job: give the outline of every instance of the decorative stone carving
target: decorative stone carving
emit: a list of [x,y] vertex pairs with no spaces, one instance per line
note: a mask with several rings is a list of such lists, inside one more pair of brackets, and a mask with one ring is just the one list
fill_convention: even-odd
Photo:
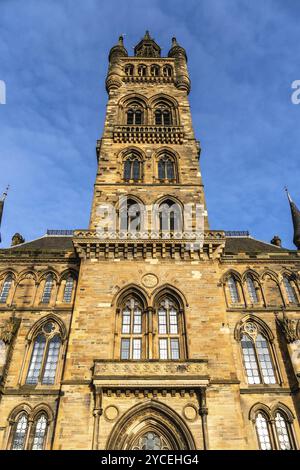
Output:
[[184,407],[183,412],[184,417],[189,421],[195,421],[197,418],[198,414],[197,410],[195,406],[191,404],[189,404]]
[[113,406],[108,406],[104,411],[104,415],[107,420],[109,421],[113,421],[117,419],[119,415],[119,411],[117,407],[112,405]]
[[284,312],[281,319],[278,315],[276,319],[276,320],[284,334],[287,341],[287,343],[292,343],[298,340],[300,340],[300,325],[299,320],[291,319],[288,318]]
[[157,276],[153,274],[149,273],[143,276],[141,281],[144,286],[148,288],[152,288],[156,287],[159,281],[158,280]]
[[6,344],[10,344],[17,331],[19,324],[18,320],[15,318],[10,318],[10,319],[6,321],[4,325],[0,331],[0,340],[1,340]]

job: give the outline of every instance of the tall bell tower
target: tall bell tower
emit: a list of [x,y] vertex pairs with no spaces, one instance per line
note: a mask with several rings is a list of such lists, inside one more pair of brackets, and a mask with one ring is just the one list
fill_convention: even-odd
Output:
[[[117,45],[112,48],[109,55],[109,66],[106,82],[106,88],[109,95],[103,136],[97,146],[98,168],[90,225],[91,230],[97,229],[99,222],[98,208],[105,202],[117,206],[121,196],[127,195],[137,202],[150,206],[158,204],[168,195],[169,200],[178,203],[183,211],[183,205],[202,204],[205,220],[205,228],[208,228],[203,187],[199,168],[200,144],[195,138],[188,99],[190,87],[186,52],[173,37],[172,46],[167,57],[161,57],[161,49],[146,31],[144,38],[135,47],[133,57],[129,57],[121,36]],[[158,229],[155,219],[151,222],[147,213],[148,229]]]

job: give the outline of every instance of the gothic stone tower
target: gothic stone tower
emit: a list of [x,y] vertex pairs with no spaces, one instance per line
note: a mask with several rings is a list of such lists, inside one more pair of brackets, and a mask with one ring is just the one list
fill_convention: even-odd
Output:
[[108,99],[104,133],[97,146],[98,166],[89,228],[71,233],[51,231],[45,236],[27,243],[19,236],[14,237],[12,248],[0,249],[0,444],[3,449],[244,449],[296,449],[299,445],[300,320],[299,251],[283,249],[277,236],[270,244],[255,240],[246,233],[210,231],[199,165],[200,146],[194,136],[188,99],[190,87],[186,53],[174,38],[168,57],[161,57],[161,49],[147,33],[136,47],[133,57],[129,57],[122,40],[110,51],[106,84]]

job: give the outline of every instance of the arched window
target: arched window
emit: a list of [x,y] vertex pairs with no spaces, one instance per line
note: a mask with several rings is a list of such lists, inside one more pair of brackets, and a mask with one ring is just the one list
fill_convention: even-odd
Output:
[[12,441],[11,450],[24,450],[26,437],[27,436],[28,426],[28,418],[26,414],[22,413],[17,420],[14,427],[13,437]]
[[163,67],[163,76],[166,77],[171,77],[173,73],[172,67],[169,65],[167,65]]
[[172,116],[170,108],[163,104],[156,108],[155,113],[155,125],[161,126],[171,126],[172,124]]
[[162,299],[159,303],[157,312],[158,326],[158,345],[159,359],[164,360],[179,360],[181,356],[182,345],[180,343],[180,339],[182,332],[182,325],[180,325],[179,310],[177,304],[168,296]]
[[137,154],[133,153],[130,153],[132,154],[126,156],[124,163],[124,180],[127,181],[131,181],[138,182],[142,180],[142,162],[140,158]]
[[140,232],[143,224],[143,218],[141,206],[139,203],[131,199],[127,199],[122,205],[120,209],[120,230],[130,232]]
[[47,418],[45,414],[42,414],[37,418],[34,429],[33,441],[32,450],[43,450],[45,445],[45,441],[47,430]]
[[182,232],[183,227],[182,212],[180,206],[176,203],[170,200],[166,200],[161,203],[159,207],[159,231],[162,232],[174,233],[176,231]]
[[261,450],[272,450],[271,440],[269,427],[268,420],[265,414],[261,412],[259,412],[256,417],[255,422],[256,429],[259,445]]
[[46,439],[48,430],[48,418],[45,412],[40,413],[36,416],[32,418],[32,414],[22,410],[13,421],[10,442],[9,446],[11,450],[45,450]]
[[49,274],[46,278],[43,292],[41,302],[42,303],[46,304],[50,302],[53,285],[53,275],[51,274]]
[[128,110],[126,111],[127,119],[127,125],[142,125],[143,123],[143,109],[137,104],[132,104]]
[[298,299],[295,287],[294,286],[292,281],[286,276],[283,277],[283,281],[285,288],[286,292],[289,303],[296,304],[298,304]]
[[155,77],[159,76],[160,71],[160,67],[157,65],[152,65],[150,69],[150,72],[151,76]]
[[130,296],[125,301],[121,310],[121,347],[120,356],[121,360],[139,360],[142,358],[144,330],[143,325],[143,320],[142,316],[143,310],[141,303],[134,297]]
[[174,161],[171,156],[165,154],[159,158],[158,165],[158,177],[160,181],[167,182],[175,182],[176,180],[175,165]]
[[292,422],[293,418],[287,418],[287,412],[279,408],[271,410],[265,405],[261,405],[261,410],[259,405],[255,405],[256,411],[250,413],[254,413],[254,421],[260,450],[290,450],[295,449],[295,445],[292,428]]
[[247,275],[246,280],[247,287],[250,300],[252,304],[256,304],[259,303],[259,300],[256,288],[255,283],[252,276],[251,275]]
[[291,450],[293,447],[291,436],[291,432],[290,425],[287,420],[283,413],[279,411],[277,411],[275,415],[275,426],[280,450]]
[[133,76],[134,68],[132,64],[128,64],[126,65],[125,66],[125,72],[126,76]]
[[12,281],[13,279],[11,275],[8,275],[5,279],[3,284],[2,287],[0,295],[0,303],[6,303],[8,298],[9,293],[12,285]]
[[69,275],[66,280],[64,291],[63,300],[63,302],[68,303],[70,303],[72,299],[73,290],[74,286],[74,280],[73,276]]
[[241,343],[244,365],[247,377],[247,380],[250,385],[265,383],[263,384],[273,384],[277,383],[274,366],[270,349],[270,345],[265,333],[259,325],[251,321],[246,321],[242,327],[241,334]]
[[237,281],[233,275],[229,276],[227,283],[230,295],[231,302],[232,304],[236,304],[240,303],[240,297],[238,288]]
[[172,448],[171,447],[164,437],[159,435],[155,432],[150,431],[146,433],[137,439],[137,443],[136,441],[133,446],[133,450],[148,450],[152,451],[157,450],[169,450]]
[[52,321],[47,321],[38,332],[33,342],[31,357],[26,380],[26,384],[35,385],[39,383],[47,385],[53,385],[55,382],[60,349],[61,345],[61,337],[58,325]]
[[138,68],[138,75],[141,77],[143,77],[147,75],[147,67],[144,65],[139,65]]

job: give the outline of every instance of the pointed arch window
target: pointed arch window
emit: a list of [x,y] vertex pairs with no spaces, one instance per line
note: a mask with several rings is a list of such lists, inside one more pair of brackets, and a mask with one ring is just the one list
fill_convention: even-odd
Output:
[[43,450],[45,446],[45,442],[47,429],[47,422],[48,424],[47,418],[45,414],[41,414],[36,421],[34,432],[32,450]]
[[248,275],[247,274],[246,282],[248,290],[249,297],[252,304],[256,304],[259,303],[259,300],[255,284],[254,280],[253,280],[252,276]]
[[61,345],[61,338],[59,328],[57,324],[51,321],[48,321],[39,331],[33,342],[31,357],[26,380],[26,384],[32,385],[36,385],[39,383],[46,385],[53,385],[55,382],[58,362]]
[[53,275],[51,274],[49,274],[46,278],[43,292],[42,296],[41,303],[47,304],[49,303],[51,299],[51,295],[53,286]]
[[297,295],[296,290],[290,279],[286,276],[283,277],[283,281],[285,288],[286,292],[289,303],[296,304],[298,304],[298,299]]
[[15,426],[12,443],[11,450],[24,450],[25,446],[25,442],[28,429],[28,419],[27,415],[24,413],[19,416],[19,417],[15,424]]
[[142,125],[143,123],[143,112],[142,108],[137,105],[132,105],[127,111],[127,125]]
[[291,436],[290,424],[288,423],[286,418],[282,413],[278,411],[275,415],[275,426],[280,450],[291,450],[293,447]]
[[159,207],[159,228],[160,232],[165,233],[173,233],[177,231],[182,231],[183,225],[182,216],[182,212],[180,206],[176,203],[170,200],[165,200]]
[[120,208],[120,230],[128,232],[140,232],[142,227],[143,222],[142,217],[143,218],[141,205],[137,202],[129,198]]
[[2,303],[2,304],[7,302],[8,296],[12,285],[12,281],[13,279],[11,275],[8,275],[5,279],[3,284],[2,287],[0,295],[0,303]]
[[228,283],[228,287],[230,295],[231,302],[232,304],[236,304],[240,303],[240,297],[236,278],[232,275],[230,276],[229,277],[227,283]]
[[125,158],[124,165],[124,179],[126,182],[131,181],[136,182],[140,182],[142,179],[142,163],[140,157],[134,153],[132,153]]
[[262,412],[259,412],[256,417],[255,423],[257,435],[259,443],[260,449],[263,450],[272,450],[270,431],[270,429],[267,418]]
[[70,303],[72,299],[73,290],[74,286],[74,277],[72,276],[68,276],[66,280],[64,291],[63,300],[63,302],[68,303]]
[[292,419],[287,417],[287,414],[280,409],[271,410],[268,412],[259,408],[255,414],[254,421],[260,450],[291,450],[296,448],[292,428]]
[[121,312],[121,347],[120,356],[121,360],[140,360],[142,357],[144,333],[142,313],[143,311],[141,303],[134,297],[129,297],[124,303]]
[[158,165],[158,177],[160,181],[167,182],[175,182],[176,180],[175,165],[174,159],[168,155],[164,155],[159,158]]
[[245,370],[247,376],[247,380],[250,385],[261,384],[273,384],[277,383],[276,375],[270,347],[269,341],[258,325],[254,322],[249,322],[244,323],[241,334],[241,345]]
[[170,297],[166,297],[159,303],[158,310],[158,340],[159,358],[162,360],[179,360],[181,356],[180,350],[182,349],[180,343],[181,331],[181,326],[179,320],[179,310],[177,305]]
[[40,413],[36,416],[32,417],[32,414],[28,415],[26,411],[21,411],[13,421],[9,446],[11,450],[45,450],[46,439],[48,430],[48,415],[44,412]]

